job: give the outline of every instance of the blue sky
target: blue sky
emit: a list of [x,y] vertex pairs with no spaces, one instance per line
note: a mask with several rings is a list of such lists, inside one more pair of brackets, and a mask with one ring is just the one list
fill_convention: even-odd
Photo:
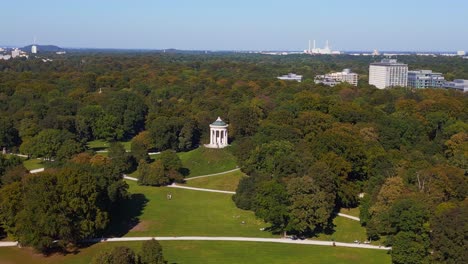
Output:
[[317,1],[313,0],[231,0],[227,1],[223,0],[85,0],[4,0],[0,6],[0,45],[29,45],[36,35],[38,44],[53,44],[65,47],[124,48],[162,49],[167,48],[209,50],[302,50],[307,48],[309,39],[315,39],[321,47],[328,38],[334,49],[345,50],[427,50],[431,51],[458,50],[468,50],[468,1],[464,0],[358,0],[350,1],[328,0]]

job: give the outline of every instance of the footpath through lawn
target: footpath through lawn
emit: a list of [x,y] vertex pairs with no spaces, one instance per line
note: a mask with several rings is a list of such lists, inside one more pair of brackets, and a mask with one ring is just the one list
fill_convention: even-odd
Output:
[[[357,263],[368,264],[382,264],[391,263],[390,256],[386,251],[378,250],[317,246],[284,244],[241,242],[182,241],[161,241],[165,258],[171,263],[191,264],[206,263],[222,263],[226,264],[243,263],[271,263],[276,264],[291,263],[300,264],[321,263],[325,264],[332,263],[353,264]],[[70,254],[65,256],[58,254],[49,257],[45,257],[34,253],[30,249],[8,248],[0,248],[0,263],[8,263],[14,264],[18,263],[39,264],[51,263],[86,264],[90,263],[93,257],[99,253],[117,246],[124,246],[132,248],[137,253],[141,252],[141,242],[131,242],[119,243],[99,243],[86,248],[81,249],[78,254]]]

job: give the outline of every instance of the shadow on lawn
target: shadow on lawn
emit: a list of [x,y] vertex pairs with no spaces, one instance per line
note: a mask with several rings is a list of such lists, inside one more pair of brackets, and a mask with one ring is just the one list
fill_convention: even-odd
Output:
[[131,194],[130,198],[122,202],[112,213],[111,222],[108,229],[104,233],[106,237],[120,237],[126,234],[140,222],[139,218],[142,214],[144,208],[148,202],[148,199],[142,194]]

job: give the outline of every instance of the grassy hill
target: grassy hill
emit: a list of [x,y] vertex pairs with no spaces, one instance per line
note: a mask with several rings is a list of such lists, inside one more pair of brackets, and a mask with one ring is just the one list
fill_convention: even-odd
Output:
[[220,175],[201,178],[191,180],[186,182],[186,186],[202,188],[221,190],[230,191],[235,191],[241,178],[246,176],[245,174],[239,170]]
[[237,166],[235,158],[229,150],[229,148],[221,149],[210,149],[203,147],[201,147],[194,150],[188,152],[184,152],[178,153],[184,167],[190,170],[189,178],[191,177],[222,172],[234,169]]
[[[268,237],[274,237],[269,232],[261,231],[258,229],[269,226],[255,217],[253,212],[242,210],[236,207],[231,199],[231,195],[216,193],[203,192],[180,189],[170,188],[165,187],[161,188],[144,186],[138,186],[136,182],[127,181],[130,187],[129,191],[134,194],[138,194],[143,195],[148,201],[144,207],[140,217],[139,215],[140,223],[124,236],[239,236]],[[122,205],[127,206],[129,210],[135,206],[131,203]],[[168,201],[166,197],[168,193],[172,194],[172,199]],[[124,208],[123,211],[128,210]]]

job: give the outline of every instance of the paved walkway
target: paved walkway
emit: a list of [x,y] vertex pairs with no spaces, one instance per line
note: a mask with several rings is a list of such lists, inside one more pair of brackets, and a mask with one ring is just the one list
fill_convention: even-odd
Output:
[[[144,241],[154,239],[162,241],[226,241],[249,242],[261,242],[274,243],[295,244],[310,245],[329,246],[333,246],[333,242],[329,241],[311,240],[295,240],[287,238],[266,238],[244,237],[215,237],[193,236],[182,236],[178,237],[177,236],[173,237],[132,237],[110,238],[98,238],[85,240],[84,242],[91,242],[95,243],[102,242],[123,242]],[[335,242],[335,246],[339,247],[360,248],[368,249],[389,250],[391,249],[391,247],[387,247],[364,244],[351,243]],[[13,247],[18,246],[18,242],[0,242],[0,247]]]
[[230,194],[235,194],[235,192],[229,191],[220,190],[208,189],[192,187],[178,185],[174,183],[171,185],[169,185],[166,187],[175,188],[185,189],[198,191],[211,192],[219,193]]
[[123,178],[128,180],[137,181],[138,181],[138,179],[133,177],[128,176],[125,174],[123,174]]
[[236,171],[240,170],[240,168],[237,168],[235,169],[223,172],[218,173],[210,174],[199,176],[189,178],[185,178],[185,181],[189,181],[190,180],[202,178],[216,176],[230,173]]
[[[314,245],[329,246],[333,246],[333,241],[306,240],[294,240],[286,238],[266,238],[244,237],[214,237],[192,236],[182,236],[180,237],[130,237],[116,238],[112,238],[92,239],[87,241],[92,242],[121,242],[138,241],[142,241],[154,239],[163,241],[226,241],[249,242],[261,242],[278,243],[293,244]],[[361,248],[372,249],[389,250],[392,248],[365,244],[335,242],[335,246],[340,247]]]
[[0,243],[0,247],[14,247],[18,246],[18,242],[14,241],[15,242],[7,241],[3,241],[1,242]]
[[44,168],[40,168],[38,169],[31,170],[29,171],[31,174],[40,173],[38,172],[42,172],[46,169]]
[[341,213],[339,213],[336,215],[343,217],[357,221],[360,221],[360,218],[353,216]]

